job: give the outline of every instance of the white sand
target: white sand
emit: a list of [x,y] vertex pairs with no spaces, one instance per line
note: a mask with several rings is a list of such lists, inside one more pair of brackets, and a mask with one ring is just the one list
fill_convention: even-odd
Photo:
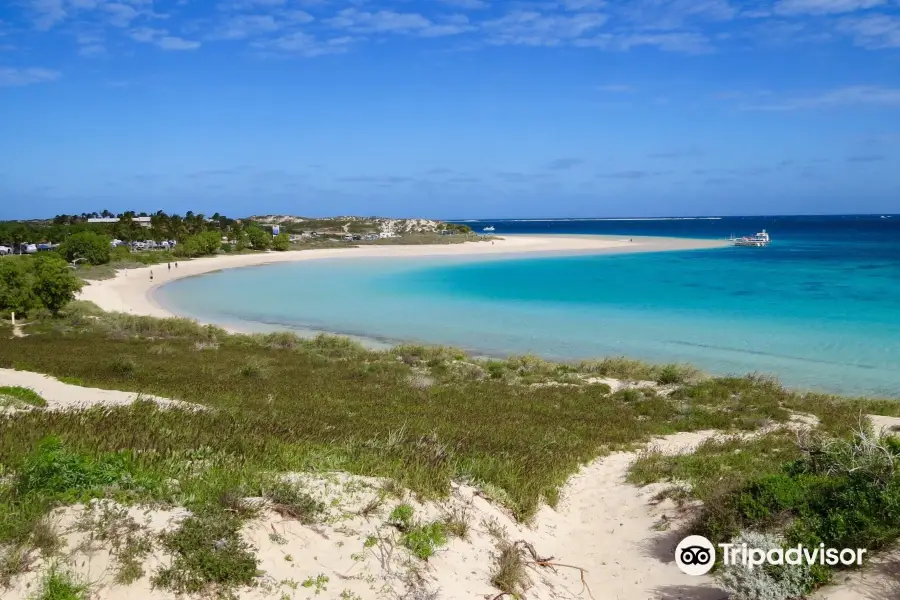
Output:
[[62,382],[50,376],[32,372],[0,368],[0,386],[18,386],[32,389],[47,401],[47,410],[70,410],[98,405],[112,406],[130,404],[139,399],[154,402],[164,407],[177,406],[184,408],[206,409],[195,404],[168,399],[146,394],[77,386]]
[[[723,596],[710,577],[691,577],[679,572],[672,559],[686,513],[668,500],[657,502],[652,497],[666,485],[658,484],[638,488],[625,482],[626,471],[639,452],[617,452],[590,462],[565,484],[558,508],[541,507],[530,526],[518,523],[507,512],[470,485],[454,484],[450,499],[439,503],[413,502],[418,520],[435,520],[450,512],[467,514],[471,532],[466,540],[453,539],[426,563],[413,558],[398,543],[396,531],[384,522],[397,499],[389,499],[374,516],[365,517],[354,514],[377,494],[384,481],[338,473],[289,475],[329,507],[325,523],[309,527],[268,510],[244,528],[244,537],[256,548],[263,574],[257,587],[238,590],[240,599],[290,599],[429,598],[422,590],[439,590],[439,599],[456,600],[497,597],[490,583],[497,547],[488,522],[506,530],[509,541],[528,541],[542,558],[552,556],[554,563],[581,567],[594,599],[720,600]],[[116,560],[108,544],[96,543],[91,550],[82,546],[88,535],[74,527],[85,507],[64,507],[55,513],[56,528],[68,540],[61,563],[92,584],[92,597],[101,600],[175,599],[175,595],[151,588],[150,577],[156,569],[171,563],[158,547],[144,562],[146,575],[128,587],[115,584]],[[50,411],[133,402],[138,394],[75,386],[38,373],[0,369],[0,385],[17,385],[34,389],[47,400]],[[814,594],[816,600],[886,599],[898,591],[894,578],[900,559],[895,552],[877,557],[866,570],[844,575],[837,583]],[[525,596],[534,600],[589,598],[578,570],[565,567],[552,569],[531,565],[528,572],[533,585]],[[149,532],[157,533],[176,526],[188,513],[182,509],[164,510],[130,507],[127,512]],[[32,570],[15,580],[2,597],[17,600],[30,599],[50,563],[36,554]],[[721,431],[683,432],[655,440],[649,446],[667,453],[687,452]],[[330,581],[321,593],[294,584],[322,574]],[[900,419],[873,416],[877,428],[896,426]],[[411,573],[419,580],[420,594],[405,595]],[[814,425],[801,415],[789,427]],[[143,396],[169,407],[177,402],[161,398]],[[380,539],[376,546],[364,547],[369,535]]]
[[[404,258],[454,256],[495,256],[544,253],[573,254],[586,253],[590,254],[636,252],[713,248],[725,246],[728,242],[712,240],[695,240],[671,238],[632,238],[589,236],[512,236],[491,242],[478,242],[428,245],[379,245],[237,255],[222,255],[182,262],[169,270],[165,264],[119,271],[114,278],[93,282],[82,289],[79,299],[95,302],[102,310],[160,317],[176,316],[153,301],[151,293],[155,288],[174,280],[230,268],[247,267],[268,264],[332,258]],[[154,278],[150,280],[151,270]]]
[[[467,539],[452,539],[426,562],[413,558],[399,543],[399,533],[385,521],[399,499],[389,497],[374,515],[358,516],[359,509],[378,496],[384,481],[342,473],[300,474],[291,477],[330,508],[323,524],[306,526],[268,510],[245,526],[242,534],[257,550],[263,574],[256,587],[238,590],[241,599],[370,598],[428,598],[426,591],[436,591],[441,600],[466,600],[497,597],[498,592],[490,583],[499,541],[490,531],[503,530],[509,542],[528,541],[542,559],[552,557],[555,568],[530,565],[527,570],[531,585],[525,597],[535,600],[591,598],[576,567],[585,569],[584,581],[595,599],[683,598],[718,600],[722,594],[710,585],[710,578],[695,578],[682,574],[670,559],[676,542],[672,532],[653,530],[663,513],[676,521],[674,505],[649,506],[648,501],[656,487],[638,489],[623,482],[634,453],[616,453],[588,465],[566,485],[559,509],[542,508],[531,527],[516,522],[508,513],[472,486],[454,484],[450,499],[437,503],[423,503],[410,499],[417,521],[428,522],[452,513],[465,515],[470,527]],[[150,588],[152,571],[171,562],[158,548],[145,562],[146,575],[130,586],[115,585],[116,560],[108,545],[99,543],[89,552],[82,546],[87,536],[74,527],[86,508],[76,506],[61,508],[55,515],[56,530],[67,538],[64,564],[92,585],[93,596],[102,600],[174,598],[172,594]],[[169,530],[188,514],[184,510],[162,511],[133,507],[126,511],[149,532]],[[25,600],[33,593],[49,563],[37,556],[33,571],[16,579],[9,597],[13,600]],[[715,432],[678,434],[657,441],[659,447],[672,451],[685,451]],[[296,584],[323,574],[329,581],[320,592]],[[409,582],[415,582],[419,593],[407,595]],[[366,548],[369,536],[379,541]]]

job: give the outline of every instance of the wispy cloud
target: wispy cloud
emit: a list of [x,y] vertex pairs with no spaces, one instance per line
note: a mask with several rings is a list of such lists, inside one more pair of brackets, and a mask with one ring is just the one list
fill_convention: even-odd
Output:
[[361,11],[355,8],[342,9],[336,16],[324,21],[332,27],[359,34],[415,34],[434,37],[459,34],[472,29],[466,17],[451,19],[446,22],[436,23],[418,13],[403,13],[390,10],[380,10],[376,12]]
[[619,94],[622,93],[630,93],[636,91],[632,86],[624,84],[606,84],[604,85],[599,85],[595,87],[596,90],[602,92]]
[[188,40],[175,36],[164,36],[154,41],[161,49],[168,50],[193,50],[198,48],[201,46],[201,42]]
[[745,103],[739,107],[744,110],[765,111],[786,111],[806,109],[829,108],[844,106],[863,106],[900,107],[900,88],[893,88],[870,85],[859,85],[840,88],[811,95],[790,97],[777,99],[764,103]]
[[704,155],[699,149],[680,149],[678,150],[674,150],[651,153],[647,156],[650,158],[657,159],[676,159],[698,157]]
[[[646,48],[661,52],[696,54],[714,52],[732,44],[788,45],[851,38],[856,45],[873,51],[900,47],[900,18],[894,9],[898,0],[632,0],[440,0],[418,3],[407,0],[216,0],[212,12],[194,0],[17,0],[16,6],[25,6],[24,18],[32,28],[67,35],[84,28],[99,35],[100,41],[79,44],[81,56],[97,56],[124,37],[140,43],[151,43],[164,50],[191,50],[212,42],[240,42],[261,52],[310,56],[341,53],[367,42],[381,43],[393,36],[465,39],[452,47],[475,49],[487,46],[574,47],[601,52],[626,52]],[[599,91],[612,94],[635,91],[628,85],[614,82],[595,87]],[[166,31],[149,36],[134,32],[158,31],[164,21]]]
[[846,18],[838,25],[841,31],[851,36],[856,44],[861,47],[873,50],[891,48],[900,48],[900,17],[884,15],[872,15],[861,17]]
[[847,160],[848,162],[857,163],[869,163],[882,161],[886,159],[886,156],[882,155],[868,154],[866,155],[857,155],[848,157]]
[[559,158],[552,161],[546,165],[546,169],[558,171],[568,170],[585,164],[585,160],[578,158]]
[[489,2],[485,0],[438,0],[444,4],[458,8],[468,10],[481,10],[489,8],[490,6]]
[[536,11],[515,11],[498,18],[483,22],[481,28],[486,33],[489,43],[497,45],[554,46],[576,41],[590,31],[598,29],[609,20],[605,14],[590,12],[571,15],[549,14]]
[[337,181],[344,183],[363,184],[387,187],[408,183],[414,181],[414,178],[406,176],[350,176],[338,178]]
[[300,56],[308,58],[327,55],[342,54],[349,51],[354,45],[365,41],[366,37],[356,36],[343,36],[323,39],[301,31],[287,34],[271,39],[255,42],[253,46],[264,53]]
[[61,75],[58,71],[42,68],[36,68],[34,67],[26,68],[0,67],[0,86],[8,87],[25,86],[34,84],[51,82],[59,79]]
[[622,51],[627,51],[640,47],[655,47],[664,51],[694,54],[706,53],[712,50],[712,45],[709,39],[702,34],[686,32],[670,33],[642,33],[622,35],[604,34],[591,38],[580,39],[575,42],[576,46],[587,47],[594,47],[611,50]]
[[597,177],[611,179],[638,180],[660,176],[669,173],[665,171],[635,170],[624,170],[598,174]]
[[188,40],[175,36],[169,34],[166,30],[143,27],[132,30],[129,35],[134,41],[153,44],[164,50],[193,50],[199,48],[201,43],[197,41]]
[[774,6],[774,12],[783,15],[827,15],[853,12],[885,5],[888,0],[778,0]]

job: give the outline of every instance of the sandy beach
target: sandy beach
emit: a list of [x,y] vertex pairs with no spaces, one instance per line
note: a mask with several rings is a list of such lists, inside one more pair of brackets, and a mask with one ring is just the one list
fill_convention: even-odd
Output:
[[181,262],[169,269],[165,264],[133,269],[121,270],[111,279],[91,282],[82,289],[79,299],[93,302],[103,310],[158,317],[178,316],[154,301],[152,294],[153,290],[171,281],[226,269],[248,267],[270,264],[334,258],[346,259],[385,258],[452,257],[467,256],[493,258],[541,254],[596,254],[650,252],[715,248],[727,246],[726,241],[646,237],[625,238],[617,236],[549,236],[515,235],[489,242],[481,242],[423,245],[377,245],[235,255],[221,255]]

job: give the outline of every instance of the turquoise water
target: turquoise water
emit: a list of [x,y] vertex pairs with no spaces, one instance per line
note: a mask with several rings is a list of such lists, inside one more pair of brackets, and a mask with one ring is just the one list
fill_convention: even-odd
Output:
[[767,249],[733,248],[641,254],[476,260],[446,259],[326,260],[231,270],[174,282],[160,289],[158,300],[178,313],[222,323],[253,322],[266,326],[331,331],[391,341],[405,340],[449,344],[488,354],[531,353],[559,359],[622,355],[662,362],[688,362],[713,373],[771,372],[792,386],[851,394],[900,397],[900,269],[896,254],[862,246],[850,252],[823,251],[820,240],[786,236]]

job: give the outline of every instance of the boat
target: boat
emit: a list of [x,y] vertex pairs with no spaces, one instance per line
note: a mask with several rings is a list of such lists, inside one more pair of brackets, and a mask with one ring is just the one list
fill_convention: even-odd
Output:
[[733,243],[736,246],[740,246],[763,247],[769,245],[770,241],[770,237],[766,231],[767,230],[762,230],[762,231],[752,236],[747,236],[736,238],[732,235],[729,241]]
[[495,231],[495,227],[493,226],[490,226],[483,228],[483,231],[487,232],[491,232]]

